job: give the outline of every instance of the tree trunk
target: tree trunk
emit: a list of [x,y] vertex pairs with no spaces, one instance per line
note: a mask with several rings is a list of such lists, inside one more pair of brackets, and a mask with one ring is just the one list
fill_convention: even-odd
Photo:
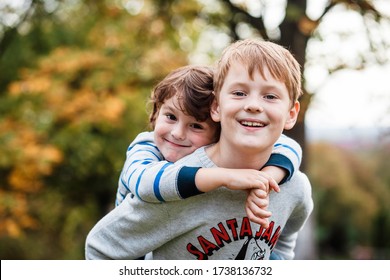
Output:
[[[305,34],[300,28],[300,22],[305,21],[306,0],[289,0],[286,12],[286,17],[280,26],[281,32],[281,37],[278,43],[286,47],[290,50],[302,67],[302,73],[304,73],[304,67],[306,59],[306,49],[310,34]],[[297,242],[295,250],[295,259],[318,259],[317,249],[315,239],[315,218],[313,213],[300,233]],[[285,134],[296,140],[301,145],[303,153],[301,168],[303,172],[307,173],[307,163],[308,153],[305,128],[305,117],[312,95],[303,89],[304,94],[300,99],[301,107],[298,120],[293,129],[285,132]]]

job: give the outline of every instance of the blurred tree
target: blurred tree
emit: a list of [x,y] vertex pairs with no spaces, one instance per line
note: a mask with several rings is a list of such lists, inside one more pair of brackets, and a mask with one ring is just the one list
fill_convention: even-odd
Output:
[[[64,17],[69,10],[70,1],[47,1],[43,0],[17,1],[5,0],[0,3],[0,95],[5,94],[8,84],[19,76],[21,67],[33,67],[39,56],[45,55],[57,46],[62,45],[82,44],[84,41],[84,35],[86,31],[81,28],[88,28],[88,24],[84,23],[79,25],[80,29],[76,32],[65,24]],[[60,10],[63,15],[58,15]]]
[[[390,186],[385,173],[380,172],[387,161],[379,155],[375,155],[371,150],[369,159],[367,156],[368,150],[364,153],[346,149],[329,144],[319,143],[311,146],[309,171],[311,175],[311,180],[314,190],[317,212],[318,235],[319,246],[323,258],[333,258],[354,259],[358,258],[357,251],[363,248],[370,252],[368,258],[385,259],[390,256],[390,245],[387,237],[390,231],[389,223],[390,219],[390,210],[389,206],[390,196]],[[386,146],[380,146],[381,151],[385,150]]]
[[[25,259],[83,258],[83,250],[86,234],[96,221],[113,206],[117,180],[124,161],[127,146],[136,134],[148,128],[145,103],[153,86],[171,70],[188,63],[186,55],[181,49],[176,29],[186,25],[185,21],[172,24],[167,20],[167,7],[157,6],[152,1],[126,1],[114,3],[110,1],[86,1],[75,6],[73,1],[57,1],[61,8],[52,12],[52,19],[40,18],[41,38],[36,38],[29,33],[25,36],[16,37],[19,45],[27,41],[29,45],[42,42],[42,46],[59,34],[77,34],[77,40],[58,40],[47,48],[44,57],[30,49],[32,64],[22,62],[14,67],[28,66],[1,81],[9,86],[2,92],[0,104],[0,190],[0,241],[3,245],[0,251],[2,258]],[[13,52],[7,48],[2,58],[11,62]],[[186,13],[187,6],[173,6],[179,14]],[[46,1],[31,1],[31,5],[45,6]],[[36,27],[32,17],[27,23],[32,25],[31,32]],[[16,43],[11,41],[9,48]]]

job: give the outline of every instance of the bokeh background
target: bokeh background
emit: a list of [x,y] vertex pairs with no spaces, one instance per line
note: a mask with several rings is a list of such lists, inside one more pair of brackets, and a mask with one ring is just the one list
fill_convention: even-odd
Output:
[[225,46],[238,38],[257,37],[276,42],[290,49],[302,66],[304,73],[305,93],[301,100],[302,107],[298,124],[289,134],[302,145],[304,158],[301,169],[308,174],[312,183],[315,211],[302,233],[296,250],[298,259],[390,259],[390,85],[390,1],[386,0],[293,0],[110,0],[1,0],[0,5],[0,259],[83,259],[85,237],[96,222],[113,207],[118,179],[125,157],[127,146],[138,133],[149,129],[147,121],[148,109],[146,103],[153,86],[173,69],[188,64],[213,64]]

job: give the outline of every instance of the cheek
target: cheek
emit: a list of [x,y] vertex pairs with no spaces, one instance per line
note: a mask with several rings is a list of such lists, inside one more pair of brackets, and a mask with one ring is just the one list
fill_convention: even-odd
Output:
[[269,117],[275,120],[280,121],[285,121],[287,119],[288,113],[288,109],[287,109],[283,107],[277,107],[270,110],[268,112]]
[[164,118],[160,117],[156,119],[155,127],[154,130],[155,134],[159,134],[160,135],[164,134],[168,131],[170,127],[169,126],[165,120]]
[[161,139],[162,137],[161,133],[159,133],[159,130],[155,128],[154,133],[154,143],[158,146],[160,146],[162,141]]
[[243,106],[240,105],[240,104],[232,102],[226,102],[222,108],[221,106],[219,117],[220,122],[225,121],[229,119],[234,119],[236,114],[242,110]]
[[157,146],[159,146],[163,145],[163,139],[166,138],[167,133],[169,133],[169,131],[167,132],[166,126],[158,125],[156,125],[154,131],[154,141]]
[[157,125],[156,125],[154,129],[154,134],[155,142],[158,141],[158,140],[161,136],[162,135],[161,126]]

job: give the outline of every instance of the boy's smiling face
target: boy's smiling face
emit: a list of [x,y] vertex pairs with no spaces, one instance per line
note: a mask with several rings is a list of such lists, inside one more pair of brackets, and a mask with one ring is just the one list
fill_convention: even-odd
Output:
[[257,69],[253,73],[253,77],[250,76],[247,69],[242,63],[234,62],[230,67],[218,96],[218,100],[214,103],[212,111],[212,118],[216,121],[220,121],[222,130],[220,140],[225,142],[231,147],[243,149],[247,152],[251,151],[256,152],[272,149],[274,144],[280,136],[284,129],[291,129],[295,123],[299,110],[299,101],[294,102],[290,100],[288,91],[284,83],[273,78],[267,69],[264,70],[264,78]]
[[155,124],[154,135],[154,139],[157,146],[167,161],[174,162],[191,153],[202,146],[208,145],[216,141],[215,140],[217,131],[217,124],[213,122],[210,118],[203,122],[198,121],[192,116],[187,115],[180,108],[180,104],[178,103],[177,96],[173,96],[164,102],[158,113]]

